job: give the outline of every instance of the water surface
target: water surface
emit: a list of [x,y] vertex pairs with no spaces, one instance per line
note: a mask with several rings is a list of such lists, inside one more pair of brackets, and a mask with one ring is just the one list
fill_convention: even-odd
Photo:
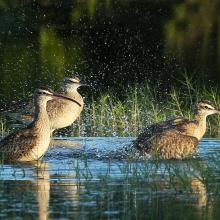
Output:
[[[129,145],[133,138],[121,138],[115,137],[107,138],[69,138],[55,142],[44,158],[42,162],[37,164],[24,164],[2,165],[0,171],[0,203],[1,209],[0,218],[5,219],[99,219],[194,219],[219,219],[220,215],[218,207],[220,203],[219,192],[219,180],[220,162],[219,157],[220,141],[215,139],[203,139],[195,156],[192,158],[181,161],[177,160],[163,161],[144,160],[143,158],[133,160],[124,153],[124,146]],[[65,146],[61,146],[63,142]]]

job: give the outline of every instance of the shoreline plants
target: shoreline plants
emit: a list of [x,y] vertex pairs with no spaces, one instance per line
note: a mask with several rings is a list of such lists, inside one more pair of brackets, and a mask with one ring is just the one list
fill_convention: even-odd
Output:
[[[172,87],[169,92],[160,92],[160,89],[153,86],[146,82],[143,84],[139,84],[124,91],[125,97],[121,99],[115,95],[110,95],[111,93],[104,94],[98,99],[91,98],[93,100],[86,102],[84,110],[79,121],[73,124],[70,135],[75,136],[137,136],[142,129],[149,124],[165,120],[169,118],[182,116],[193,120],[193,108],[196,103],[201,100],[204,99],[210,100],[216,107],[220,108],[220,94],[217,88],[211,88],[203,84],[202,86],[198,86],[199,84],[191,78],[184,76],[184,80],[180,81],[181,87]],[[208,117],[206,137],[220,137],[220,115],[216,115],[212,117]]]
[[[120,136],[124,137],[129,136],[137,136],[142,129],[149,124],[165,120],[172,117],[178,117],[183,116],[190,119],[193,119],[193,106],[199,101],[203,99],[208,99],[220,108],[220,95],[218,91],[218,88],[206,86],[204,83],[200,83],[193,79],[185,75],[183,80],[179,81],[180,87],[174,86],[169,89],[169,92],[161,92],[160,86],[150,85],[147,81],[142,84],[137,84],[124,90],[122,98],[111,92],[101,94],[98,98],[90,97],[85,100],[85,106],[80,118],[71,127],[59,130],[54,135],[79,136]],[[220,137],[220,114],[207,119],[207,128],[206,137]],[[1,136],[8,132],[10,123],[6,123],[6,121],[3,117],[0,121],[1,129]]]

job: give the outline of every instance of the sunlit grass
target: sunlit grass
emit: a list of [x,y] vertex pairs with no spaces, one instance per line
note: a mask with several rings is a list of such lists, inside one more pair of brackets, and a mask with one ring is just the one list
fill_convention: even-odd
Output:
[[0,118],[0,139],[4,137],[7,133],[7,127],[6,129],[7,125],[6,127],[6,121],[4,119]]
[[[220,97],[217,88],[209,88],[203,85],[198,86],[197,82],[193,82],[193,79],[186,76],[185,75],[183,80],[179,82],[182,86],[179,88],[175,87],[171,88],[170,92],[161,95],[159,89],[153,87],[146,82],[143,84],[139,85],[122,92],[125,94],[125,98],[121,99],[115,95],[106,94],[102,94],[100,98],[97,99],[93,98],[85,104],[85,108],[78,123],[74,123],[72,127],[72,135],[89,136],[136,136],[140,132],[142,128],[152,123],[161,121],[168,118],[182,116],[191,119],[193,118],[193,112],[194,104],[203,99],[207,99],[214,103],[218,107],[220,107]],[[208,117],[208,126],[206,136],[209,137],[218,137],[220,134],[220,116],[216,115]]]
[[[70,135],[75,136],[137,136],[143,128],[149,124],[165,120],[169,118],[182,116],[191,119],[193,118],[193,112],[194,104],[203,99],[211,100],[216,107],[220,108],[220,96],[217,88],[212,88],[202,85],[195,80],[184,75],[183,80],[179,81],[180,87],[173,87],[167,92],[161,92],[159,88],[146,82],[134,86],[123,91],[122,97],[111,92],[103,94],[97,98],[93,97],[85,100],[85,107],[81,115],[80,119],[73,123],[72,127],[70,129]],[[220,137],[220,115],[209,116],[208,119],[206,137]],[[0,123],[1,127],[1,136],[3,136],[6,130],[5,121],[1,119]],[[65,131],[61,134],[65,135]]]
[[[114,183],[119,182],[124,186],[130,186],[131,190],[141,187],[143,191],[143,186],[149,193],[149,190],[155,191],[170,190],[178,193],[181,191],[192,193],[206,194],[218,192],[220,186],[219,183],[219,178],[218,174],[220,169],[219,153],[215,153],[208,158],[208,161],[203,161],[197,158],[191,158],[183,161],[173,160],[164,161],[162,160],[149,160],[141,161],[133,160],[125,161],[116,165],[114,160],[107,163],[102,170],[91,169],[90,159],[84,158],[75,161],[69,168],[75,171],[75,182],[87,186],[94,182],[104,189],[108,188],[109,183]],[[112,169],[112,165],[119,167],[117,168]],[[215,184],[215,188],[213,188],[213,184]]]
[[[172,213],[173,209],[172,203],[175,203],[175,208],[177,211],[186,204],[189,208],[188,213],[184,206],[184,213],[190,215],[194,207],[197,208],[196,213],[202,210],[203,214],[209,214],[209,210],[219,210],[219,177],[220,163],[219,156],[217,153],[214,158],[210,158],[211,163],[194,158],[180,161],[175,160],[165,161],[123,161],[119,163],[115,160],[104,163],[101,170],[99,166],[94,169],[93,163],[90,159],[84,158],[72,160],[72,163],[68,163],[67,170],[61,165],[60,169],[55,165],[51,170],[45,165],[31,169],[34,175],[33,176],[29,166],[20,165],[12,166],[11,172],[8,172],[9,168],[4,166],[0,167],[1,186],[3,198],[8,198],[8,191],[11,199],[6,201],[10,204],[14,202],[11,197],[15,195],[15,190],[17,190],[22,186],[25,190],[22,198],[35,199],[31,196],[35,190],[37,195],[43,195],[39,201],[45,201],[45,198],[50,198],[50,207],[49,212],[53,212],[52,206],[57,207],[58,202],[62,203],[62,211],[70,215],[75,216],[72,208],[79,210],[77,213],[77,218],[91,207],[83,204],[92,204],[93,213],[96,212],[96,217],[103,214],[107,210],[117,210],[121,213],[125,213],[126,217],[121,219],[129,219],[133,212],[139,219],[149,217],[145,212],[146,208],[150,210],[150,215],[154,214],[156,219],[157,213],[161,213],[161,206],[167,210],[162,212],[166,214]],[[10,182],[4,181],[6,174]],[[155,201],[163,205],[155,205]],[[65,203],[59,198],[65,198]],[[32,193],[27,193],[31,190]]]

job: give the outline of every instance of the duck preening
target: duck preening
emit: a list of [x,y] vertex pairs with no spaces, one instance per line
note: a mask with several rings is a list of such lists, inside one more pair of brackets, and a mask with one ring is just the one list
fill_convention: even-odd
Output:
[[189,120],[184,118],[180,118],[170,119],[166,121],[150,125],[151,126],[146,127],[133,143],[132,146],[143,152],[145,154],[150,154],[154,157],[165,159],[182,159],[194,153],[198,145],[199,141],[204,135],[206,131],[206,120],[207,116],[213,114],[220,113],[220,110],[215,108],[210,101],[205,100],[198,103],[196,106],[194,114],[194,120]]
[[47,111],[47,101],[54,99],[59,99],[66,100],[75,104],[76,104],[76,100],[66,96],[59,94],[54,93],[51,89],[36,89],[34,96],[34,100],[35,112],[33,122],[28,125],[27,127],[10,134],[0,141],[0,154],[2,162],[21,161],[32,161],[40,159],[46,152],[48,148],[50,141],[51,129],[50,120]]

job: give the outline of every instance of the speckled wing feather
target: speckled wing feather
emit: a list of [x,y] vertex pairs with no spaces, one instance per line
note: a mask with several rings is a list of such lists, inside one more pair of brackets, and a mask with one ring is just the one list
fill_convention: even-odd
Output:
[[7,116],[12,119],[26,124],[31,122],[33,119],[34,112],[35,110],[33,100],[33,96],[30,96],[26,98],[19,101],[15,103],[13,103],[9,106],[7,108],[3,109],[2,113],[6,115]]
[[151,138],[148,143],[151,147],[150,153],[155,157],[157,157],[163,159],[182,159],[194,153],[194,152],[198,145],[199,141],[196,137],[194,137],[187,135],[182,134],[175,130],[170,129],[163,132]]
[[174,129],[174,128],[180,132],[184,132],[185,131],[184,124],[190,122],[188,121],[190,120],[179,117],[178,118],[170,119],[166,120],[168,121],[156,123],[146,127],[143,131],[137,138],[133,143],[133,146],[140,150],[143,150],[148,153],[151,151],[151,140],[156,136],[167,130]]
[[33,96],[29,96],[29,97],[23,99],[17,102],[13,103],[6,108],[2,110],[7,113],[8,112],[18,112],[22,114],[31,113],[29,114],[34,114],[34,105]]
[[193,123],[195,122],[188,120],[190,119],[180,118],[173,118],[175,119],[171,120],[170,124],[171,122],[171,124],[170,128],[174,128],[178,131],[182,133],[185,133],[186,129],[186,125],[188,125],[192,123]]
[[[27,120],[30,120],[30,117],[34,115],[35,112],[34,99],[33,95],[31,95],[21,100],[16,102],[12,102],[10,105],[5,107],[6,108],[1,109],[1,112],[9,115],[10,116],[15,117],[16,114],[22,115],[27,115]],[[65,94],[63,90],[59,90],[59,94]],[[57,100],[52,100],[53,102],[57,102]],[[50,100],[49,102],[51,102]],[[14,112],[15,114],[13,114]]]
[[28,150],[32,148],[34,145],[36,140],[36,136],[34,131],[33,133],[33,129],[27,128],[23,128],[25,129],[22,129],[9,135],[0,141],[0,151],[1,159],[5,161],[14,161],[20,157],[25,155]]

